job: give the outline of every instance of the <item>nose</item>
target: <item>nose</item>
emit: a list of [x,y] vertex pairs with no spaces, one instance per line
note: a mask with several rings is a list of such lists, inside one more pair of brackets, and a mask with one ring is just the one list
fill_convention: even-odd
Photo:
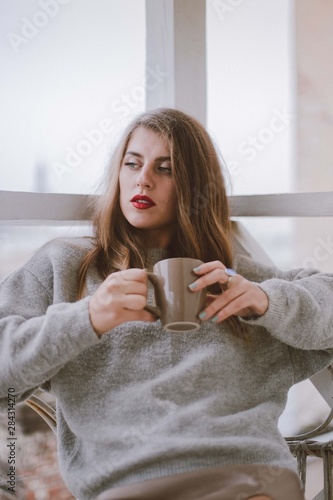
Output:
[[137,186],[142,187],[148,188],[148,189],[153,187],[153,182],[151,174],[149,169],[144,167],[142,167],[142,168],[137,179]]

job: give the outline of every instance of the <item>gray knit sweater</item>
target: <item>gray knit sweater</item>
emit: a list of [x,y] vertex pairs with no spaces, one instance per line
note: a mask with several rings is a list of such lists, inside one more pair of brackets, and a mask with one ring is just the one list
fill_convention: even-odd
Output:
[[[160,323],[133,322],[120,325],[99,339],[93,331],[88,314],[89,296],[77,301],[78,270],[82,259],[91,244],[89,239],[58,239],[47,244],[32,257],[26,265],[3,280],[0,286],[0,393],[2,411],[7,410],[7,388],[15,388],[18,400],[26,398],[40,385],[48,380],[57,399],[59,460],[61,472],[68,487],[78,499],[90,500],[106,489],[172,474],[229,464],[269,464],[295,469],[294,460],[277,428],[278,419],[285,406],[288,389],[294,384],[327,366],[333,360],[333,275],[306,270],[284,272],[257,264],[245,257],[239,257],[236,266],[239,273],[260,285],[269,297],[269,309],[260,319],[249,321],[252,341],[247,343],[231,334],[227,326],[207,322],[198,330],[191,333],[172,333],[163,330]],[[95,269],[88,273],[87,290],[90,296],[102,282]],[[151,254],[156,261],[165,256],[157,250]]]

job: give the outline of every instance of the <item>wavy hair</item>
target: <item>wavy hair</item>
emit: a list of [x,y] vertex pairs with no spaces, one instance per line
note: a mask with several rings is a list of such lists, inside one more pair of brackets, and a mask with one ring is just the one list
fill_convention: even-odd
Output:
[[[119,143],[112,156],[104,182],[105,190],[96,200],[93,207],[94,245],[83,260],[79,275],[79,295],[83,293],[88,268],[94,263],[103,279],[113,272],[135,267],[142,268],[147,267],[147,252],[144,231],[133,227],[125,218],[120,207],[119,173],[129,141],[136,129],[142,127],[151,130],[166,139],[170,150],[172,174],[175,181],[176,195],[178,202],[178,211],[175,230],[169,249],[170,257],[187,257],[199,259],[205,262],[219,260],[227,267],[232,267],[233,257],[232,235],[228,201],[222,169],[222,162],[207,131],[196,119],[176,109],[162,108],[139,115],[125,130]],[[242,324],[236,317],[226,320],[233,332],[240,335],[243,331]],[[214,286],[209,291],[213,293],[221,293],[220,286]]]

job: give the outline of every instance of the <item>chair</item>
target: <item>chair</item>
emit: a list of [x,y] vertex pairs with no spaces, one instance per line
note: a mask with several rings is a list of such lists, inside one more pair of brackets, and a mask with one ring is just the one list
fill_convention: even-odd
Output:
[[25,404],[34,410],[48,425],[52,431],[56,434],[57,430],[56,411],[54,402],[54,406],[46,402],[41,398],[33,394],[30,398],[25,401]]
[[298,465],[298,469],[303,489],[305,489],[306,481],[306,473],[307,457],[311,456],[321,458],[323,462],[323,468],[324,486],[323,490],[318,493],[313,500],[331,500],[333,497],[333,482],[332,471],[333,441],[331,440],[324,442],[312,439],[326,433],[329,425],[333,419],[333,369],[331,365],[317,374],[310,378],[311,381],[326,401],[331,408],[327,417],[322,424],[308,432],[300,435],[285,437],[291,452],[297,459]]

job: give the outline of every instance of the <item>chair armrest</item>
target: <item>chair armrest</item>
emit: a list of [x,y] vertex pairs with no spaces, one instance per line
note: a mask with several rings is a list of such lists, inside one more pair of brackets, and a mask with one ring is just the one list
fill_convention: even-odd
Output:
[[56,412],[54,407],[47,403],[37,396],[32,395],[29,399],[25,401],[26,406],[27,405],[40,415],[43,420],[48,424],[52,431],[56,434],[57,425],[56,418]]

